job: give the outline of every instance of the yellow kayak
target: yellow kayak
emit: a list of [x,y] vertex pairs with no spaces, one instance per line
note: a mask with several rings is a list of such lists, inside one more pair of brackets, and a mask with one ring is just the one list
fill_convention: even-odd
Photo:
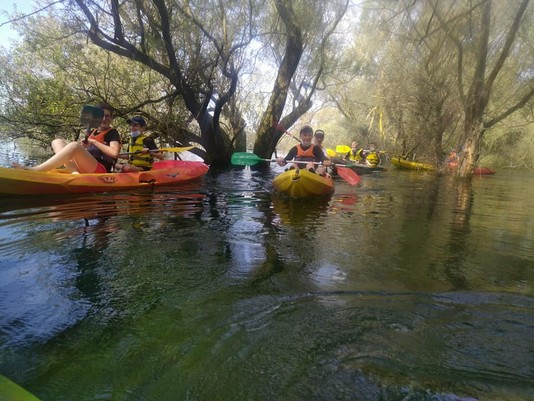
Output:
[[309,197],[331,195],[334,191],[334,184],[333,179],[329,176],[324,177],[312,172],[302,169],[293,169],[283,172],[273,179],[273,187],[278,192],[293,198],[304,198]]
[[437,169],[433,165],[419,162],[409,161],[399,156],[391,158],[391,163],[396,167],[400,169],[420,170],[423,171],[434,171]]

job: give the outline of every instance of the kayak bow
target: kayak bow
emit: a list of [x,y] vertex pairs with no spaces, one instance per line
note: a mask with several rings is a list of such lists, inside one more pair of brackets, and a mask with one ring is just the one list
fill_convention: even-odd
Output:
[[331,195],[334,191],[334,182],[330,176],[324,176],[302,169],[290,169],[276,176],[273,181],[273,187],[278,192],[293,198],[304,198],[309,197]]

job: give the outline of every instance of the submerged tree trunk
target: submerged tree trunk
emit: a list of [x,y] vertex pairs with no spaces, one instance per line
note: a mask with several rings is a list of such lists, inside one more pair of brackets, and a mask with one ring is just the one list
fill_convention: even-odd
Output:
[[295,13],[292,7],[292,3],[281,0],[277,0],[275,3],[278,13],[286,28],[287,37],[284,56],[280,65],[271,96],[269,100],[268,105],[262,117],[257,131],[258,135],[254,147],[254,153],[263,158],[270,158],[274,148],[281,137],[284,133],[276,129],[275,123],[280,121],[286,102],[292,78],[296,71],[304,48],[301,28],[296,24]]

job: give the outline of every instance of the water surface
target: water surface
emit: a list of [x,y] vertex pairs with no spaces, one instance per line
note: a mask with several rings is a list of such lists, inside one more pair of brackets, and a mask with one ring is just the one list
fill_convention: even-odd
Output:
[[391,170],[363,177],[358,188],[336,180],[336,192],[331,198],[299,201],[272,195],[271,178],[280,171],[276,166],[272,171],[252,171],[248,168],[217,172],[185,187],[76,197],[7,198],[0,200],[0,372],[46,400],[534,400],[534,300],[533,296],[534,236],[534,176],[531,172],[499,171],[495,176],[475,178],[468,197],[448,179],[426,173]]

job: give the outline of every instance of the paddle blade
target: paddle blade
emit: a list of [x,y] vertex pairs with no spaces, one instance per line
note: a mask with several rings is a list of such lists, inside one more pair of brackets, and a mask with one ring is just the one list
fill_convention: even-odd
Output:
[[233,165],[246,166],[251,166],[265,160],[252,153],[242,152],[237,152],[232,154],[231,160],[231,164]]
[[351,150],[352,149],[348,146],[344,145],[337,145],[336,148],[336,152],[342,154],[346,154],[350,152]]
[[189,146],[185,147],[179,147],[165,148],[161,148],[158,150],[165,152],[174,152],[176,153],[188,151],[196,147],[194,146]]
[[326,151],[327,151],[327,155],[329,158],[336,157],[337,155],[337,154],[333,149],[327,148]]
[[340,177],[341,177],[351,185],[357,185],[360,181],[360,177],[356,172],[351,169],[347,167],[342,167],[338,165],[336,165],[337,172]]
[[103,119],[104,115],[104,110],[98,107],[87,105],[85,105],[81,111],[80,122],[83,125],[88,129],[95,128],[99,127]]

